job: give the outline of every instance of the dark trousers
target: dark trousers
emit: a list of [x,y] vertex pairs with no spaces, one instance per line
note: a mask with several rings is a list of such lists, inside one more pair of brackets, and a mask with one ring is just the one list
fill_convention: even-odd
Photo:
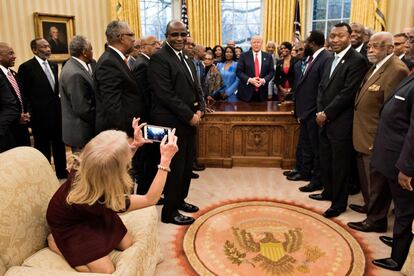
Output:
[[158,170],[157,166],[160,161],[160,143],[155,142],[151,144],[145,144],[137,151],[132,160],[133,177],[138,185],[137,190],[137,194],[144,195],[147,193]]
[[369,202],[368,206],[367,215],[367,219],[370,223],[375,224],[380,224],[384,223],[387,224],[387,217],[388,213],[391,203],[392,199],[390,187],[389,187],[387,178],[380,173],[370,168],[370,177]]
[[403,265],[407,257],[412,240],[413,240],[412,225],[414,217],[414,192],[412,192],[402,189],[396,179],[388,179],[388,184],[392,194],[392,198],[394,202],[395,210],[395,219],[393,231],[393,243],[391,255],[391,258],[395,261],[401,266]]
[[170,165],[171,171],[168,175],[164,191],[164,204],[161,216],[167,219],[175,216],[178,212],[178,205],[184,201],[188,194],[191,180],[192,166],[194,158],[194,153],[195,133],[180,133],[178,127],[176,132],[179,151],[174,156]]
[[63,143],[62,138],[61,131],[59,136],[58,132],[50,136],[44,133],[38,133],[33,135],[34,141],[34,147],[40,151],[51,163],[51,157],[53,153],[53,157],[55,168],[56,174],[58,178],[65,178],[67,177],[65,144]]
[[301,175],[307,178],[311,178],[311,183],[321,185],[320,174],[319,146],[319,128],[316,123],[314,115],[310,115],[306,118],[300,121],[300,142],[302,150],[302,158]]
[[370,170],[371,156],[366,154],[357,152],[356,162],[359,181],[361,189],[361,192],[366,206],[370,206],[369,205],[370,196],[369,195],[371,187],[370,176]]
[[343,211],[346,209],[349,192],[349,177],[352,165],[351,163],[354,156],[354,151],[352,141],[352,139],[339,139],[335,137],[328,137],[326,130],[326,126],[320,130],[320,155],[321,179],[324,189],[322,193],[323,196],[332,201],[331,208]]
[[298,143],[297,143],[295,156],[296,160],[295,165],[293,169],[299,172],[300,173],[304,173],[302,170],[302,165],[303,161],[302,154],[303,134],[303,133],[300,129],[299,134]]

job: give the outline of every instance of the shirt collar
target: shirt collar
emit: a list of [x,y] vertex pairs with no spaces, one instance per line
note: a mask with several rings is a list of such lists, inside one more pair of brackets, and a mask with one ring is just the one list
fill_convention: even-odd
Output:
[[10,68],[7,68],[2,65],[0,65],[0,67],[4,74],[7,76],[9,69]]
[[376,69],[377,70],[386,62],[393,56],[393,53],[392,53],[388,55],[379,62],[376,64],[375,63]]
[[405,55],[405,53],[404,53],[400,55],[399,57],[400,61]]
[[323,47],[317,50],[317,51],[313,53],[312,58],[313,56],[313,60],[315,60],[318,55],[325,49]]
[[141,55],[145,57],[149,60],[150,60],[150,57],[144,53],[142,52],[141,51]]
[[180,53],[183,55],[184,58],[183,52],[182,54],[182,51],[178,51],[173,48],[168,42],[167,40],[166,43],[174,52],[177,56],[178,58]]
[[350,45],[338,54],[335,53],[335,57],[338,57],[339,59],[338,61],[342,59],[344,57],[351,47],[351,43]]
[[364,44],[365,43],[361,43],[361,45],[354,49],[356,50],[356,51],[360,53]]
[[44,63],[46,61],[48,65],[50,63],[47,62],[47,58],[46,60],[41,59],[41,58],[36,55],[35,56],[36,59],[42,67],[43,69]]
[[88,71],[89,71],[89,68],[87,64],[85,63],[87,62],[85,62],[80,59],[73,56],[72,57],[73,59],[77,61]]
[[123,60],[127,59],[126,58],[125,56],[121,51],[114,47],[110,45],[107,46],[109,47],[114,50],[114,51],[118,53],[118,54],[121,58]]

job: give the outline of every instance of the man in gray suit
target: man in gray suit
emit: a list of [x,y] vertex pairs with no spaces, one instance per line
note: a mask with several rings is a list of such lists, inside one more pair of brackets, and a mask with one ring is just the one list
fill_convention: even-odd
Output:
[[72,152],[79,152],[90,139],[93,138],[95,131],[95,108],[94,85],[92,75],[92,71],[90,65],[93,58],[93,53],[91,44],[84,36],[75,36],[70,43],[70,53],[71,57],[66,63],[62,70],[60,77],[60,88],[62,111],[62,132],[64,144],[71,146]]

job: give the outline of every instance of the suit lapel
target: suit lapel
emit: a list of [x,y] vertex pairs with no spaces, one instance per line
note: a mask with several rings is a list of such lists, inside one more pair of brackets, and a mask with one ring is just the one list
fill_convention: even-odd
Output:
[[367,73],[362,83],[358,93],[356,97],[355,106],[357,105],[363,96],[363,95],[367,93],[369,87],[373,84],[378,80],[385,69],[384,64],[375,74],[371,76],[372,72],[376,69],[373,69],[376,67],[372,66],[371,68]]
[[71,59],[71,62],[83,72],[83,74],[87,80],[90,84],[92,87],[93,85],[93,80],[91,74],[87,71],[83,65],[76,60],[75,59]]
[[124,61],[121,57],[116,51],[109,47],[108,48],[109,53],[113,55],[114,57],[118,62],[120,66],[127,76],[129,76],[130,80],[134,82],[135,82],[134,79],[132,72]]
[[317,56],[308,66],[310,68],[305,68],[306,71],[304,72],[299,80],[298,86],[304,81],[309,74],[309,73],[313,66],[317,66],[316,65],[320,60],[322,55],[323,56],[325,52],[325,50],[322,50]]
[[41,66],[36,58],[37,57],[33,57],[32,61],[34,69],[36,68],[38,69],[33,71],[38,72],[39,77],[44,79],[42,81],[48,84],[53,94],[57,93],[58,91],[58,89],[56,89],[57,80],[56,75],[54,71],[54,69],[51,63],[48,62],[52,72],[51,72],[55,78],[55,88],[51,87],[50,83],[42,66]]
[[[348,60],[351,56],[355,50],[354,51],[351,47],[348,51],[340,61],[339,61],[334,70],[331,77],[329,79],[327,86],[329,86],[330,82],[334,79],[336,74],[347,64]],[[331,66],[334,59],[333,57],[332,59]],[[330,65],[329,69],[329,71],[331,67]],[[328,76],[329,78],[329,73]]]

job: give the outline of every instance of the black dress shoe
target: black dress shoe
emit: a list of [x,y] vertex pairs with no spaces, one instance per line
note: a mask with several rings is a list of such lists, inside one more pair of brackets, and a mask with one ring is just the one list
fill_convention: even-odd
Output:
[[384,259],[377,259],[372,261],[373,264],[382,268],[384,268],[390,270],[396,271],[400,271],[402,266],[401,266],[395,261],[391,258],[386,258]]
[[319,184],[311,183],[309,183],[309,184],[305,186],[299,187],[299,190],[302,192],[313,192],[318,190],[322,190],[323,188],[323,186]]
[[190,213],[194,213],[200,210],[199,209],[197,206],[184,202],[182,203],[178,206],[178,208],[179,210]]
[[164,203],[164,199],[165,198],[161,197],[160,198],[156,204],[157,205],[163,205]]
[[365,214],[367,213],[367,209],[366,205],[360,205],[354,204],[350,204],[349,206],[351,210],[352,210],[359,213]]
[[286,176],[291,176],[295,174],[299,173],[299,171],[295,169],[291,170],[288,170],[283,172],[283,175]]
[[192,172],[191,174],[191,178],[194,179],[198,179],[199,178],[199,174]]
[[198,162],[193,162],[192,169],[194,171],[201,171],[205,170],[205,166],[201,164],[196,163]]
[[385,236],[381,236],[379,237],[380,241],[381,241],[386,245],[392,247],[393,243],[393,238],[391,237]]
[[299,173],[295,173],[297,174],[289,175],[288,174],[287,179],[291,181],[310,181],[310,178],[308,177],[304,177]]
[[348,226],[353,229],[358,231],[367,232],[379,232],[379,233],[388,231],[387,230],[387,225],[382,225],[372,224],[370,223],[366,220],[365,220],[361,222],[351,222],[347,223]]
[[310,193],[309,198],[320,201],[328,201],[329,199],[325,197],[321,194],[311,194]]
[[326,210],[323,214],[324,217],[329,218],[334,217],[338,217],[343,211],[332,208],[330,208]]
[[170,223],[178,225],[187,225],[192,224],[195,220],[194,218],[186,216],[183,215],[178,213],[178,214],[171,218],[165,218],[161,217],[161,221],[164,223]]

